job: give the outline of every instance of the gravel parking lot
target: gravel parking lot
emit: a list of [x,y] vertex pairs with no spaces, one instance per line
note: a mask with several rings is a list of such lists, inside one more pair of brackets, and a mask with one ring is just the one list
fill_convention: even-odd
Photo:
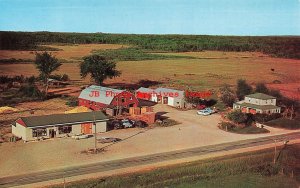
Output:
[[281,130],[273,128],[270,133],[254,135],[243,135],[222,131],[217,126],[220,121],[220,115],[216,114],[208,116],[200,116],[196,114],[196,110],[182,111],[163,105],[157,105],[153,108],[156,112],[163,113],[165,116],[180,122],[181,124],[169,127],[158,127],[142,129],[138,128],[115,130],[99,134],[98,137],[114,137],[121,138],[123,141],[112,144],[98,144],[98,148],[106,146],[105,152],[96,155],[90,154],[82,154],[81,151],[94,147],[94,137],[81,140],[76,140],[69,138],[64,138],[34,142],[25,143],[21,142],[13,143],[3,143],[0,147],[0,167],[1,165],[0,177],[26,173],[34,171],[45,170],[56,168],[117,159],[129,157],[176,150],[200,146],[209,145],[258,137],[267,136],[271,134],[282,134],[294,131]]

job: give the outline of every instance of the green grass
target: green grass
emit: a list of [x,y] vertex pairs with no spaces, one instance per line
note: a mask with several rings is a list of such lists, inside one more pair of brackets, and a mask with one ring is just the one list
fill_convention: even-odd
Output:
[[148,53],[140,49],[136,48],[119,48],[121,49],[105,50],[94,50],[93,53],[100,55],[102,55],[110,59],[112,59],[116,61],[134,61],[149,60],[168,59],[175,59],[179,58],[190,59],[195,59],[195,58],[190,56],[174,55],[168,55],[158,54]]
[[224,130],[226,130],[226,126],[227,127],[227,131],[230,132],[241,134],[254,134],[267,133],[270,132],[266,129],[264,128],[259,128],[255,126],[251,126],[239,127],[234,125],[234,124],[227,122],[223,122],[220,124],[220,128]]
[[268,122],[265,123],[266,125],[278,128],[293,129],[299,129],[300,127],[300,120],[298,119],[292,119],[292,120],[284,118],[277,118],[279,119],[272,120]]
[[[298,187],[297,179],[299,181],[300,170],[299,166],[300,162],[300,158],[297,152],[300,148],[300,145],[288,145],[287,147],[279,149],[280,153],[276,164],[273,164],[273,149],[261,150],[262,151],[251,152],[222,157],[170,166],[150,171],[118,176],[109,177],[98,179],[86,180],[72,183],[68,183],[67,187],[72,188],[91,187],[98,188],[137,187],[154,187],[176,187],[180,188],[191,187],[253,187],[287,187],[289,188]],[[294,178],[289,177],[292,171],[294,172]],[[62,186],[53,186],[56,187],[64,187]],[[283,173],[281,173],[281,169],[283,169]]]

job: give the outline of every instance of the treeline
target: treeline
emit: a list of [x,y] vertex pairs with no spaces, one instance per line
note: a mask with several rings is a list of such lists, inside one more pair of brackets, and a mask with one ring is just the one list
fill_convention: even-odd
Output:
[[300,37],[296,36],[220,36],[198,35],[152,35],[130,34],[118,34],[96,33],[69,33],[47,32],[18,32],[0,31],[0,49],[22,50],[38,49],[38,44],[53,43],[62,43],[85,44],[93,43],[112,44],[118,44],[131,45],[143,49],[155,51],[168,51],[175,52],[196,51],[209,50],[232,51],[258,51],[278,57],[291,58],[300,59]]

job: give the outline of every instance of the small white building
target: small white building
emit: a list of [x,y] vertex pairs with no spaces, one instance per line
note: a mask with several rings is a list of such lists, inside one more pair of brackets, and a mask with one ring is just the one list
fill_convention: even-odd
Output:
[[269,114],[274,113],[280,113],[281,111],[280,107],[276,106],[276,97],[275,97],[261,93],[254,93],[256,94],[252,94],[245,96],[244,100],[237,102],[233,104],[233,109],[240,109],[242,112],[255,114],[258,113],[265,113]]
[[100,111],[94,111],[92,112],[88,112],[65,114],[58,114],[38,116],[22,117],[16,120],[12,125],[12,132],[15,136],[27,141],[35,140],[41,138],[50,138],[70,136],[80,134],[91,134],[95,133],[95,128],[97,133],[100,132],[107,132],[107,123],[108,118]]
[[186,106],[185,98],[184,95],[184,91],[166,88],[161,88],[153,89],[141,87],[137,90],[136,91],[136,97],[139,99],[149,100],[154,102],[162,104],[166,104],[170,106],[181,108],[185,108]]

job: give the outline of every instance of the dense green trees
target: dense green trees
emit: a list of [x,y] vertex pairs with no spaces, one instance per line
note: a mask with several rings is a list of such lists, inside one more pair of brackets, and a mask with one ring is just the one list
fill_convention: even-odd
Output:
[[255,88],[255,92],[260,93],[269,94],[269,90],[265,85],[264,83],[257,83]]
[[92,79],[98,84],[102,84],[105,79],[108,78],[112,78],[118,76],[120,76],[121,72],[117,70],[116,69],[116,64],[112,61],[109,60],[102,56],[96,55],[92,55],[90,56],[84,57],[84,61],[80,64],[80,73],[82,77],[83,78],[84,78],[89,74],[90,74]]
[[64,33],[42,32],[10,32],[2,31],[0,34],[0,49],[24,49],[26,50],[38,48],[36,44],[51,43],[74,43],[78,44],[99,43],[125,44],[140,47],[138,48],[159,51],[171,51],[176,52],[209,50],[232,51],[258,51],[280,57],[289,58],[295,58],[300,59],[300,37],[286,36],[282,37],[276,36],[257,37],[243,36],[244,37],[236,36],[219,36],[197,35],[141,35],[117,34],[95,33]]
[[252,88],[248,83],[247,85],[246,80],[240,79],[238,80],[237,81],[237,87],[236,94],[239,100],[242,100],[246,94],[247,95],[248,95],[252,93]]

